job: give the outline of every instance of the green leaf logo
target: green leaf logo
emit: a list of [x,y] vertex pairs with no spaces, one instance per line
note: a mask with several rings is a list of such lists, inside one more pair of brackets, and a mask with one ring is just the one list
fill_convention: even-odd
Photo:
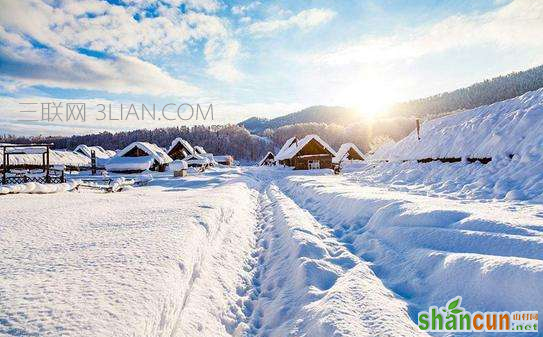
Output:
[[449,303],[448,308],[450,310],[451,310],[457,307],[459,303],[460,299],[461,298],[457,298],[457,299]]
[[443,308],[443,311],[447,313],[447,318],[448,318],[453,314],[458,314],[464,311],[464,310],[465,309],[460,307],[461,301],[462,300],[461,296],[457,296],[457,297],[450,300],[447,304],[447,309]]

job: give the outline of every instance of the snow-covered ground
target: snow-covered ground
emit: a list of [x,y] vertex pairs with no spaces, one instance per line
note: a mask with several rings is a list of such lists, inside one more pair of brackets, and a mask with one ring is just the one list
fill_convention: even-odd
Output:
[[[339,177],[326,170],[298,172],[276,167],[250,167],[212,170],[182,178],[173,178],[171,173],[157,174],[147,185],[116,193],[104,193],[91,190],[67,191],[55,194],[9,194],[0,196],[0,335],[13,336],[272,336],[422,336],[416,325],[416,312],[461,295],[466,310],[543,310],[543,208],[534,186],[543,179],[519,181],[506,169],[509,184],[523,190],[525,198],[507,198],[509,187],[498,190],[495,186],[506,184],[491,174],[492,167],[464,163],[450,164],[378,163],[349,168]],[[451,174],[452,183],[443,187],[444,179]],[[409,177],[399,183],[402,170]],[[424,180],[437,173],[436,181]]]

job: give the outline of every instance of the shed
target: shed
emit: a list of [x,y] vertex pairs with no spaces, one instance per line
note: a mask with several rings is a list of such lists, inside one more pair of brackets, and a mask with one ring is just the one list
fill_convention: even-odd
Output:
[[280,164],[293,167],[298,170],[317,169],[327,168],[332,169],[336,166],[331,160],[336,156],[336,152],[323,140],[317,135],[308,135],[298,141],[294,136],[285,143],[276,157],[276,159]]
[[190,143],[182,138],[178,137],[173,140],[167,152],[170,157],[174,160],[184,160],[189,156],[194,154],[195,152],[194,148],[190,144]]
[[258,166],[271,166],[275,164],[275,156],[272,152],[268,152],[260,161],[258,164]]
[[355,144],[351,143],[344,143],[346,144],[342,144],[337,152],[337,155],[333,158],[333,162],[335,163],[339,163],[346,160],[352,161],[356,160],[361,161],[365,160],[364,155],[362,152]]
[[123,149],[106,164],[106,170],[113,172],[123,172],[132,173],[141,172],[147,170],[164,171],[166,166],[174,160],[161,148],[157,145],[145,142],[134,142]]

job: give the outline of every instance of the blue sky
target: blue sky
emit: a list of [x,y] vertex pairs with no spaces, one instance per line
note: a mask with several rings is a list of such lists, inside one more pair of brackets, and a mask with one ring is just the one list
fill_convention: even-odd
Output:
[[238,122],[250,116],[275,117],[317,104],[350,106],[358,108],[363,116],[382,110],[392,103],[455,89],[486,78],[528,68],[543,63],[543,40],[539,35],[543,28],[543,2],[529,0],[431,1],[353,0],[331,1],[314,0],[310,1],[141,0],[79,1],[55,0],[0,0],[0,132],[23,134],[60,134],[83,133],[106,129],[147,128],[172,125],[163,121],[142,121],[67,123],[24,122],[35,117],[21,111],[20,102],[86,102],[89,106],[101,103],[121,104],[213,103],[215,124]]

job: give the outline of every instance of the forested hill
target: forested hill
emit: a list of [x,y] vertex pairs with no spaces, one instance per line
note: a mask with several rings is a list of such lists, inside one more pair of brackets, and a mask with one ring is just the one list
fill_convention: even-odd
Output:
[[470,109],[519,96],[527,92],[535,90],[543,87],[543,65],[524,71],[511,73],[507,75],[498,77],[474,84],[468,87],[455,90],[424,98],[401,103],[394,106],[388,114],[391,116],[419,117],[425,119],[431,119],[457,110]]
[[276,129],[280,127],[290,125],[302,123],[321,123],[343,125],[347,125],[360,120],[360,116],[356,111],[344,107],[324,106],[313,106],[302,110],[275,118],[270,119],[255,117],[250,118],[238,124],[239,125],[244,127],[254,133],[260,133],[267,129]]

